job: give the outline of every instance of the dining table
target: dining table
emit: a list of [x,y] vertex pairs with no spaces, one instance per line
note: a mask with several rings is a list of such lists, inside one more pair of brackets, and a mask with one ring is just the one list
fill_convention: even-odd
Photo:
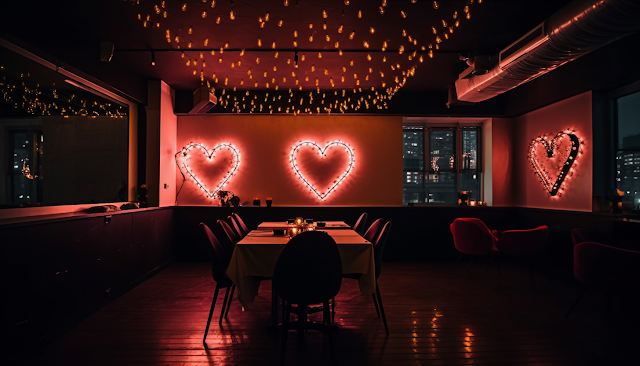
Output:
[[[278,235],[273,232],[290,226],[286,222],[282,225],[274,228],[274,223],[267,223],[250,232],[235,245],[227,271],[227,275],[236,286],[236,290],[239,302],[246,309],[250,307],[258,293],[260,280],[272,277],[276,263],[281,252],[290,239],[289,235]],[[359,274],[359,288],[361,293],[366,296],[371,296],[375,291],[375,273],[374,250],[373,244],[351,229],[343,227],[349,225],[342,223],[339,228],[321,228],[312,226],[313,230],[326,232],[335,240],[341,256],[344,274]]]
[[[342,221],[323,221],[321,222],[314,222],[311,224],[314,229],[324,230],[325,229],[351,229],[351,226]],[[258,225],[257,230],[286,230],[291,224],[285,222],[278,221],[274,222],[263,222]]]

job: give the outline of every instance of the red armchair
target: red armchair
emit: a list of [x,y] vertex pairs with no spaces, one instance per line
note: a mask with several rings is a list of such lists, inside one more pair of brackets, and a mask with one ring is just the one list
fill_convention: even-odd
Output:
[[640,292],[640,258],[640,252],[618,248],[594,242],[581,242],[574,247],[574,274],[577,279],[584,284],[585,288],[565,315],[567,318],[587,291],[592,288],[602,291],[608,297],[612,292],[624,295],[632,295],[637,297]]
[[547,249],[549,228],[545,225],[531,229],[521,230],[509,230],[501,232],[498,236],[498,240],[496,246],[500,255],[506,255],[519,258],[528,262],[532,284],[535,284],[533,270],[534,264]]
[[484,256],[491,255],[497,251],[496,246],[497,239],[495,235],[495,231],[491,232],[484,222],[476,218],[456,218],[450,227],[456,249],[460,252],[460,255],[452,267],[450,272],[452,273],[455,265],[461,258],[464,255]]

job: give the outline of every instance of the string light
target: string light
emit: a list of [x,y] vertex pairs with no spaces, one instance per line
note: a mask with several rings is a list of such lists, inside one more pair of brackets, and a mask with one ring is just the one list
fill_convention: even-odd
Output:
[[[313,141],[305,140],[307,141],[300,141],[293,146],[290,155],[290,163],[297,178],[301,180],[308,189],[317,196],[319,200],[324,201],[328,198],[329,195],[335,191],[350,174],[353,170],[355,166],[355,155],[352,148],[346,143],[340,140],[335,140],[327,143],[323,148]],[[346,169],[341,173],[333,183],[326,191],[322,192],[311,183],[301,172],[296,157],[299,149],[303,147],[309,147],[317,150],[318,154],[325,159],[327,150],[334,147],[342,147],[347,154],[349,159]]]
[[[225,187],[237,172],[240,164],[240,151],[232,144],[226,142],[218,144],[210,151],[201,143],[191,143],[181,149],[175,156],[177,164],[183,172],[185,172],[200,189],[204,192],[206,197],[210,199],[216,198],[218,191]],[[191,159],[191,151],[195,149],[200,149],[206,158],[208,162],[212,162],[215,158],[217,153],[224,149],[230,151],[234,158],[229,170],[225,176],[220,181],[213,190],[209,189],[199,177],[194,173],[189,164],[189,160]]]
[[[28,114],[45,116],[58,115],[65,117],[73,116],[125,118],[128,113],[128,108],[116,103],[104,101],[92,94],[86,95],[80,94],[64,89],[58,89],[55,83],[47,84],[31,79],[32,76],[30,72],[14,70],[5,66],[0,66],[0,94],[6,103]],[[67,83],[77,86],[75,82],[69,79]]]
[[[344,100],[324,100],[324,98],[320,101],[323,105],[322,111],[326,112],[335,111],[355,111],[361,108],[365,108],[364,99],[368,98],[372,107],[377,108],[386,108],[386,102],[394,96],[396,92],[406,84],[407,78],[414,76],[417,66],[424,62],[425,57],[417,52],[423,51],[428,54],[429,58],[434,58],[434,50],[440,49],[440,44],[449,40],[452,36],[454,28],[459,27],[460,21],[468,18],[473,7],[483,2],[469,0],[464,7],[451,12],[448,16],[442,15],[438,17],[438,22],[432,26],[427,24],[427,29],[432,28],[431,30],[434,34],[434,38],[426,40],[432,44],[425,43],[420,44],[417,39],[408,33],[406,29],[401,30],[403,37],[406,37],[408,42],[403,45],[389,37],[387,29],[376,27],[370,24],[363,24],[359,23],[359,29],[368,30],[370,34],[380,33],[382,47],[377,49],[386,52],[390,44],[398,45],[396,49],[403,58],[406,51],[407,60],[414,63],[401,68],[397,65],[398,55],[389,55],[391,72],[384,70],[392,74],[387,76],[387,80],[381,80],[376,77],[369,78],[366,74],[364,78],[355,80],[356,88],[349,92],[353,100],[348,101]],[[209,47],[211,43],[209,38],[202,36],[198,38],[199,24],[192,25],[180,29],[186,29],[186,32],[175,32],[165,27],[160,30],[164,39],[175,48],[179,50],[193,48],[192,45],[197,44],[204,44],[205,47]],[[320,87],[327,87],[336,88],[335,83],[331,76],[326,74],[323,77],[310,79],[308,85],[303,75],[299,75],[300,79],[292,78],[287,82],[290,84],[296,83],[294,88],[301,90],[304,88],[312,87],[315,82],[315,89],[320,93]],[[257,101],[253,107],[247,102],[246,110],[242,101],[235,102],[235,100],[226,98],[218,104],[225,109],[230,109],[235,112],[249,112],[253,110],[256,112],[274,108],[268,108],[267,104],[261,105]],[[147,22],[153,26],[159,27],[159,23],[153,17],[160,19],[161,16],[168,17],[165,10],[166,2],[159,1],[157,5],[149,5],[153,7],[152,16],[145,14],[136,14],[141,22]],[[338,39],[331,39],[330,32],[326,31],[333,25],[327,21],[328,17],[328,11],[325,8],[321,9],[323,19],[321,24],[322,28],[325,32],[325,42],[333,42],[335,48],[340,56],[345,55]],[[385,12],[387,4],[387,0],[381,0],[381,2],[368,9],[357,9],[355,12],[347,13],[342,8],[342,15],[344,20],[348,16],[357,17],[359,19],[364,19],[364,12],[373,10],[380,4],[381,13]],[[304,98],[304,105],[299,108],[288,108],[290,113],[308,113],[309,111],[318,110],[317,105],[310,105],[315,101]],[[184,12],[196,12],[192,15],[200,16],[209,11],[197,6],[192,6],[186,7],[186,1],[182,1],[179,6],[185,4]],[[236,11],[243,11],[245,8],[234,9],[233,4],[231,0],[231,9],[227,8],[229,16],[232,20],[239,16],[244,20],[247,16]],[[221,75],[220,80],[226,81],[229,89],[235,88],[234,82],[239,83],[238,77],[231,74],[227,76]],[[198,69],[194,71],[193,67],[189,70],[196,76],[199,72],[202,82],[206,81],[202,69],[206,64],[203,56],[200,56],[202,66],[197,65]],[[293,27],[298,28],[300,25],[299,21],[278,19],[277,23],[279,27],[283,27],[285,22]],[[270,12],[264,12],[263,16],[257,17],[260,27],[265,27],[266,22],[270,20]],[[230,69],[240,67],[240,62],[232,62],[229,59],[227,64],[231,66],[228,72],[236,72]],[[370,40],[362,39],[362,44],[364,48],[368,48],[375,47]],[[337,22],[333,21],[340,24],[336,27],[339,35],[345,32],[343,22]],[[408,12],[404,9],[399,9],[395,8],[391,14],[398,10],[403,18],[408,17]],[[216,23],[221,24],[221,14],[212,14],[206,13],[206,17],[212,16],[216,17]],[[295,29],[293,43],[294,48],[298,48],[298,33]],[[269,84],[267,87],[278,88],[278,84],[273,81],[270,83],[260,83],[263,87]],[[350,40],[355,40],[356,28],[347,33]],[[370,53],[364,53],[361,57],[367,61],[371,61],[373,57]],[[363,93],[359,83],[366,82],[364,86],[365,92],[371,89],[371,95]],[[311,30],[320,24],[312,22],[306,23]],[[313,41],[317,34],[312,33],[307,36],[310,43]],[[211,8],[215,8],[215,1],[203,0],[203,2],[211,5]],[[437,1],[433,1],[433,7],[437,10],[439,6]],[[219,89],[223,92],[228,88],[219,84]],[[275,41],[271,45],[272,50],[277,52]],[[262,47],[262,41],[258,35],[258,47]],[[257,90],[251,92],[257,95],[264,92]],[[222,54],[223,48],[229,47],[228,43],[219,49]],[[283,5],[288,6],[290,0],[284,0]],[[218,78],[211,78],[210,80],[218,84]],[[319,64],[320,70],[326,70],[325,66]],[[387,62],[387,57],[382,57],[382,63]],[[191,59],[198,58],[194,55],[189,55]],[[344,1],[346,5],[350,4],[350,0]],[[440,31],[440,24],[446,29]],[[294,85],[280,85],[286,88]],[[416,48],[408,50],[411,45],[415,46]],[[215,55],[215,51],[211,49],[211,55]],[[411,0],[411,3],[416,3],[416,0]],[[255,63],[259,63],[259,58],[257,58]],[[350,87],[355,83],[352,80]],[[222,64],[222,59],[217,60]],[[460,14],[465,15],[465,17],[460,16]],[[252,18],[253,22],[257,18]],[[283,80],[282,84],[287,84]],[[283,106],[283,110],[288,109]],[[192,61],[193,66],[196,62]],[[346,72],[342,74],[350,74]],[[252,78],[252,74],[248,77]],[[288,64],[291,64],[290,59]],[[240,53],[243,55],[244,51]]]
[[[577,137],[574,130],[567,129],[557,133],[551,140],[547,139],[546,135],[542,135],[533,139],[530,144],[528,158],[536,175],[539,179],[545,191],[551,196],[561,196],[566,182],[566,178],[573,175],[574,168],[577,164],[576,161],[583,153],[583,146],[584,142]],[[556,166],[556,170],[548,171],[542,162],[542,157],[538,155],[539,147],[544,147],[546,158],[561,157],[563,156],[560,146],[561,141],[568,137],[571,146],[565,148],[566,159],[560,166]]]

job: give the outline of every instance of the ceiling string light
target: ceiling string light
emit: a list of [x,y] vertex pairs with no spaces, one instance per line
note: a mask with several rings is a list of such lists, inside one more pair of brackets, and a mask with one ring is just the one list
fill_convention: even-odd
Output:
[[[32,79],[31,72],[24,70],[12,70],[5,66],[0,64],[0,92],[3,102],[17,110],[21,110],[31,115],[51,116],[56,115],[66,117],[75,116],[125,118],[128,114],[128,107],[99,98],[93,94],[75,93],[67,88],[58,88],[55,82],[46,84],[39,80]],[[66,83],[82,89],[80,84],[68,79]]]
[[[340,57],[346,52],[356,52],[370,62],[381,60],[370,52],[389,52],[395,47],[397,57],[403,58],[410,63],[391,62],[391,71],[377,73],[354,79],[355,88],[345,89],[334,81],[335,71],[311,78],[299,76],[284,80],[273,72],[275,61],[262,67],[257,56],[255,66],[245,62],[241,67],[239,60],[246,52],[256,55],[269,49],[249,49],[234,44],[230,50],[229,42],[224,41],[225,47],[220,47],[220,53],[227,49],[231,54],[217,57],[218,64],[228,65],[229,69],[238,67],[251,68],[265,75],[262,80],[247,84],[236,73],[220,78],[204,72],[206,61],[196,66],[192,73],[206,83],[219,98],[219,106],[224,109],[240,113],[266,112],[294,113],[348,112],[373,108],[386,109],[388,101],[405,85],[410,77],[414,76],[420,64],[424,62],[423,52],[432,59],[442,43],[450,38],[462,18],[469,19],[472,5],[483,3],[481,0],[469,0],[464,7],[453,12],[449,21],[442,19],[428,28],[434,31],[432,41],[425,38],[419,40],[413,35],[403,30],[403,41],[392,35],[384,35],[385,27],[370,23],[380,16],[378,7],[357,9],[348,6],[337,8],[305,3],[300,6],[301,11],[307,11],[310,6],[318,9],[317,24],[325,30],[324,39],[328,42],[332,40],[331,30],[337,30],[334,48],[328,47],[323,52],[337,52]],[[155,24],[171,47],[182,52],[202,51],[192,45],[205,45],[214,57],[216,39],[210,34],[216,34],[212,27],[225,22],[224,14],[231,14],[230,19],[252,19],[243,3],[238,4],[239,8],[235,9],[232,1],[218,4],[192,0],[178,5],[159,2],[149,14],[138,13],[138,19],[145,24]],[[243,94],[248,87],[250,94],[263,94],[269,90],[281,92],[281,98],[286,96],[285,90],[293,90],[293,94],[300,92],[314,91],[319,95],[321,90],[335,90],[335,95],[317,98],[314,105],[312,99],[303,98],[303,104],[293,103],[276,107],[267,103],[257,103]],[[297,48],[308,41],[307,45],[315,44],[314,33],[310,33],[307,39],[299,40],[297,32],[304,24],[297,19],[283,19],[278,17],[278,27],[291,27],[293,31],[293,47]],[[370,53],[361,53],[358,48],[347,50],[341,46],[337,38],[351,18],[352,23],[348,32],[348,41],[356,40]],[[271,15],[269,10],[251,6],[262,11],[256,28],[258,48],[263,47],[260,35]],[[191,12],[202,14],[206,9],[207,17],[200,17],[203,24],[190,24],[181,27],[183,14]],[[409,7],[418,6],[409,4],[398,12],[386,12],[382,16],[395,18],[389,21],[405,21],[410,18]],[[302,59],[289,67],[302,69],[301,75],[313,73],[311,65]],[[367,36],[383,35],[383,44],[374,45]],[[435,1],[424,8],[431,11],[441,12],[440,5]],[[315,31],[314,22],[307,23],[310,31]],[[274,41],[271,46],[271,52],[278,52]],[[386,1],[382,0],[380,8],[387,7]],[[290,98],[299,99],[292,97],[279,100],[286,104]],[[281,6],[286,7],[290,4],[286,0]],[[382,57],[382,63],[387,62],[387,57]],[[238,90],[237,86],[242,86],[244,90]],[[349,96],[344,95],[347,91],[351,92]],[[172,30],[177,25],[178,31]]]

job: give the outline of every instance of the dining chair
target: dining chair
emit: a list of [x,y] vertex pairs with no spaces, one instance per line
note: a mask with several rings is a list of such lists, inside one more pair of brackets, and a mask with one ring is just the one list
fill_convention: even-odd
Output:
[[[281,363],[284,364],[289,329],[293,328],[289,321],[291,312],[297,313],[297,322],[293,324],[298,331],[299,339],[304,342],[304,329],[322,329],[328,335],[332,360],[334,358],[332,334],[332,322],[329,310],[329,302],[339,291],[342,281],[342,260],[335,240],[327,232],[315,231],[308,231],[295,236],[286,244],[279,256],[274,269],[273,280],[273,287],[275,292],[283,301],[282,343],[281,348]],[[307,320],[308,305],[323,303],[323,324],[312,323]]]
[[217,220],[218,223],[222,228],[230,242],[234,245],[240,240],[240,238],[233,228],[230,226],[228,222],[222,219]]
[[235,219],[235,217],[231,215],[230,214],[227,218],[227,222],[228,222],[230,227],[233,229],[237,236],[240,241],[246,234],[244,233],[243,232],[241,228]]
[[380,233],[385,223],[385,220],[381,218],[377,218],[366,231],[363,236],[367,241],[373,242],[377,237]]
[[[235,286],[231,280],[226,275],[226,270],[228,265],[222,244],[218,240],[208,226],[201,222],[199,228],[203,242],[209,247],[212,275],[216,285],[204,334],[203,343],[206,343],[206,339],[217,300],[220,289],[226,289],[219,320],[221,325],[223,317],[227,317],[229,307]],[[231,297],[230,295],[231,288]]]
[[640,284],[638,280],[640,276],[640,252],[615,247],[595,242],[581,242],[574,247],[574,275],[584,286],[583,290],[565,315],[567,317],[590,288],[599,290],[610,300],[613,294],[637,297],[640,293]]
[[362,236],[363,235],[365,231],[366,223],[368,217],[368,213],[366,212],[365,212],[360,215],[360,216],[353,227],[353,230],[357,232],[358,234]]
[[548,240],[549,230],[548,226],[544,225],[532,229],[518,230],[507,230],[498,234],[497,239],[496,246],[499,256],[505,255],[524,260],[528,263],[532,284],[535,285],[533,267],[536,261],[538,261],[546,251],[548,244]]
[[[245,235],[239,235],[236,231],[227,221],[223,220],[218,220],[219,225],[221,226],[226,235],[228,240],[227,240],[222,243],[226,243],[226,247],[230,260],[234,250],[235,246]],[[272,313],[274,324],[277,320],[277,313],[276,306],[277,308],[276,298],[272,291]],[[264,277],[254,276],[255,279],[260,282],[263,281],[271,280],[271,277]],[[233,223],[235,223],[233,216],[228,216],[227,220]],[[232,290],[231,296],[233,296],[233,288]],[[236,219],[240,217],[236,215]],[[235,229],[238,229],[237,225]],[[229,304],[232,302],[229,300]],[[229,311],[227,307],[227,312]]]
[[230,214],[234,217],[237,222],[244,233],[244,235],[248,234],[250,230],[249,230],[247,226],[240,216],[236,213],[235,213]]
[[[482,256],[494,255],[497,251],[496,243],[497,241],[496,235],[497,231],[491,231],[482,220],[475,218],[467,217],[465,218],[456,218],[450,226],[450,230],[453,236],[455,248],[460,254],[452,266],[450,272],[452,273],[455,266],[463,255]],[[500,271],[498,262],[496,263],[498,267],[498,272]]]
[[386,242],[390,232],[392,224],[389,220],[384,226],[378,237],[374,243],[375,247],[374,248],[375,275],[376,281],[376,293],[374,297],[374,304],[379,317],[382,316],[383,321],[386,333],[388,336],[389,331],[383,305],[379,287],[378,284],[378,279],[381,273],[381,267],[383,254]]
[[[380,319],[381,315],[385,329],[387,335],[389,332],[381,296],[377,280],[379,278],[381,271],[381,266],[384,249],[392,225],[391,221],[385,223],[378,236],[371,242],[374,247],[374,260],[376,284],[376,292],[372,296],[377,315]],[[347,273],[343,274],[343,278],[359,280],[362,274],[356,273]],[[332,311],[335,315],[335,298],[332,302]]]

